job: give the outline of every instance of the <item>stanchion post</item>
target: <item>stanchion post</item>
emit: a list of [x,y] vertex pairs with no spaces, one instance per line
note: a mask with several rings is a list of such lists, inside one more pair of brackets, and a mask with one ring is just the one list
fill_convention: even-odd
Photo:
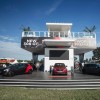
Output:
[[73,79],[74,75],[74,68],[75,67],[71,66],[71,76]]

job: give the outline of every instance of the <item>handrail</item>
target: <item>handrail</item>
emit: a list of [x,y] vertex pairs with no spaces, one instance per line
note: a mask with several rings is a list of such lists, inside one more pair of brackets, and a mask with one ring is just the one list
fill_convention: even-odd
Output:
[[96,38],[96,36],[95,32],[87,33],[89,32],[75,32],[61,31],[23,31],[22,33],[22,37],[58,37],[71,38]]

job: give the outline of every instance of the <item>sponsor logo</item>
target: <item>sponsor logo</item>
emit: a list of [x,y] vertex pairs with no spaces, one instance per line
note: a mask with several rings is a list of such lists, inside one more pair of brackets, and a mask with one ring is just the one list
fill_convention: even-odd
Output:
[[27,39],[25,43],[24,41],[24,45],[25,47],[30,46],[35,47],[39,45],[39,42],[37,42],[37,39]]

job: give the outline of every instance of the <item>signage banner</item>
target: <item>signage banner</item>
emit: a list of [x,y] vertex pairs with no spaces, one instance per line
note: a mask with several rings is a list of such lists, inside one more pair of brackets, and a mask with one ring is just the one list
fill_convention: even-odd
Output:
[[49,37],[23,37],[21,40],[21,47],[24,48],[37,48],[41,46],[45,46],[44,45],[42,40],[47,39],[49,39]]

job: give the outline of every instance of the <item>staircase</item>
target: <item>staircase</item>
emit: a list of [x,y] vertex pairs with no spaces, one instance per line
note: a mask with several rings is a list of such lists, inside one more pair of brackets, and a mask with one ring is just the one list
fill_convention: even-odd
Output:
[[0,86],[8,86],[21,87],[36,88],[54,88],[61,89],[59,88],[66,89],[100,89],[100,79],[95,79],[81,80],[35,80],[21,79],[0,79]]

